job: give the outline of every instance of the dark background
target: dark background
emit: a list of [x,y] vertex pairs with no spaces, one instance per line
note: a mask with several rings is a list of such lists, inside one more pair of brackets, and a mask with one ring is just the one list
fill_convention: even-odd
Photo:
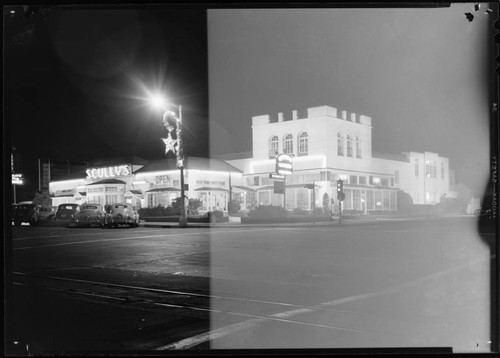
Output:
[[30,7],[16,6],[4,7],[4,121],[6,137],[4,141],[4,163],[8,164],[11,150],[14,154],[14,172],[24,174],[26,184],[16,187],[17,201],[31,200],[38,187],[38,159],[55,163],[71,171],[87,162],[109,158],[136,156],[146,159],[157,159],[163,157],[165,152],[161,136],[165,135],[161,120],[161,114],[152,110],[146,100],[148,92],[162,91],[175,104],[181,104],[185,131],[186,154],[190,156],[207,156],[208,130],[208,81],[206,11],[199,7],[161,6],[113,6],[108,7],[70,6]]

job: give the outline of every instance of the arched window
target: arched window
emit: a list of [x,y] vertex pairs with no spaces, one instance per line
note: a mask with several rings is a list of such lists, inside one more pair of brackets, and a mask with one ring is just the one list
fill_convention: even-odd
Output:
[[339,156],[343,156],[344,154],[344,139],[341,133],[338,133],[337,138],[337,153]]
[[304,132],[300,134],[298,140],[298,155],[300,156],[307,155],[308,153],[308,136],[307,132]]
[[275,158],[275,157],[279,152],[279,140],[278,136],[272,136],[269,143],[269,158]]
[[290,134],[289,134],[285,136],[283,144],[283,149],[284,153],[289,154],[293,154],[293,136]]
[[352,157],[353,156],[352,139],[350,135],[347,135],[347,155],[348,157]]
[[355,140],[356,142],[356,157],[358,158],[362,158],[362,155],[361,144],[360,140],[358,136],[357,135]]

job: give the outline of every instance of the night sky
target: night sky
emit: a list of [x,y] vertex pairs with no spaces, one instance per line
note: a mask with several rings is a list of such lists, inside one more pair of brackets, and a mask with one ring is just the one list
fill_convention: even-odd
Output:
[[[374,152],[431,151],[450,158],[451,167],[457,171],[457,180],[479,190],[489,174],[489,121],[491,103],[488,92],[489,64],[488,41],[492,14],[485,14],[486,3],[476,13],[473,2],[440,9],[212,9],[197,7],[132,6],[87,7],[79,6],[42,8],[4,7],[4,117],[7,159],[10,145],[16,147],[16,172],[25,174],[27,184],[18,188],[19,200],[30,200],[38,185],[37,158],[79,162],[128,156],[156,159],[164,157],[163,129],[160,113],[154,111],[145,100],[149,92],[163,91],[173,103],[182,105],[188,156],[210,156],[251,150],[251,117],[255,115],[285,113],[322,105],[328,105],[373,117]],[[467,20],[466,11],[474,14],[474,21]]]
[[180,8],[152,6],[146,8],[114,6],[110,8],[71,7],[40,9],[28,14],[22,7],[4,7],[4,121],[10,128],[10,144],[15,147],[16,172],[25,174],[26,186],[17,188],[19,194],[38,186],[37,159],[66,160],[81,162],[124,156],[137,156],[147,159],[155,159],[164,157],[164,145],[161,139],[164,129],[161,123],[161,113],[155,112],[146,101],[147,92],[162,91],[173,103],[182,105],[185,128],[186,155],[207,156],[208,88],[206,10],[198,8]]
[[[242,151],[251,150],[251,116],[270,114],[276,118],[279,111],[289,118],[293,109],[305,113],[305,108],[326,105],[372,117],[373,152],[396,154],[407,151],[434,152],[450,159],[450,167],[456,171],[457,180],[480,192],[488,179],[489,171],[490,117],[493,99],[488,94],[489,81],[494,74],[491,65],[493,57],[488,51],[488,41],[493,39],[491,18],[499,13],[487,14],[488,5],[483,3],[476,12],[473,3],[458,3],[442,8],[302,9],[238,9],[208,10],[209,83],[211,140],[209,149],[214,153],[226,151],[222,141],[215,138],[229,138]],[[466,13],[473,13],[473,21],[467,20]]]

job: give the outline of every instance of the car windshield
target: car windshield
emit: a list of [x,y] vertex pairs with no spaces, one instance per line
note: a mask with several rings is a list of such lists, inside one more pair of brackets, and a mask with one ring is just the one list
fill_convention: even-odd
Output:
[[115,205],[114,208],[117,209],[125,209],[128,207],[125,205]]
[[98,207],[94,205],[90,205],[88,206],[84,206],[83,205],[82,210],[97,210],[98,208]]

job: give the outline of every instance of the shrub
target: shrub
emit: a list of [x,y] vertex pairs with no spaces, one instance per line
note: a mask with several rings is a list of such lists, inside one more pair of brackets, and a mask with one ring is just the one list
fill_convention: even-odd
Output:
[[260,206],[249,212],[249,217],[259,219],[269,219],[284,218],[288,215],[286,211],[283,207],[279,207],[270,205],[271,206]]
[[307,211],[300,208],[294,208],[292,212],[295,215],[306,215],[307,213]]
[[195,215],[199,213],[199,208],[201,207],[202,203],[201,199],[189,199],[189,205],[187,209],[188,215]]
[[157,206],[159,207],[146,208],[142,208],[138,210],[138,212],[141,218],[151,217],[160,216],[167,216],[167,208],[166,208],[162,206]]
[[240,202],[237,200],[232,200],[231,202],[230,200],[228,207],[228,211],[230,215],[234,215],[238,213],[241,207]]

